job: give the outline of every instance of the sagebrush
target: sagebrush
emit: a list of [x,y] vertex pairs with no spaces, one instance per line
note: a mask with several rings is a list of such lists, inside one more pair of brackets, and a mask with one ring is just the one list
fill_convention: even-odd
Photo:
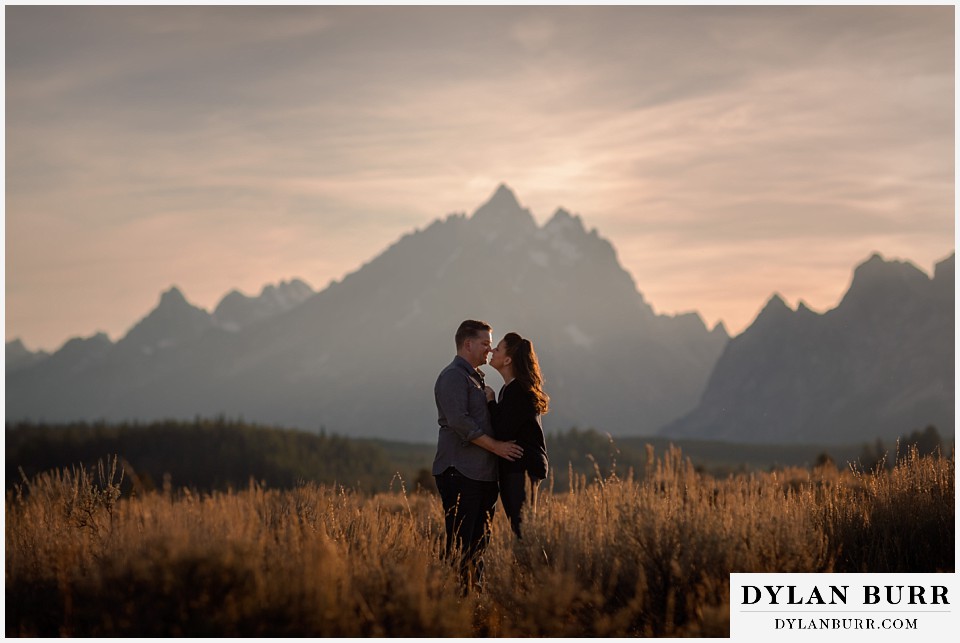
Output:
[[482,591],[460,595],[456,572],[441,559],[443,524],[439,500],[431,494],[408,494],[399,481],[393,493],[368,496],[341,488],[305,484],[287,492],[252,484],[240,491],[204,493],[169,489],[121,498],[116,460],[92,474],[81,468],[38,475],[6,495],[6,635],[15,636],[396,636],[415,637],[728,636],[728,575],[732,572],[946,572],[954,570],[954,457],[905,455],[892,471],[839,471],[832,466],[715,478],[699,472],[675,449],[656,461],[652,451],[642,479],[555,473],[525,517],[523,541],[516,540],[500,510],[493,525]]

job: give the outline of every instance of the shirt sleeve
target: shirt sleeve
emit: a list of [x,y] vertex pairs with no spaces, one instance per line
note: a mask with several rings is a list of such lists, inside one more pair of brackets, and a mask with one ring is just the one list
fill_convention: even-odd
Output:
[[469,414],[469,390],[463,376],[451,370],[442,374],[437,383],[436,395],[437,403],[441,410],[448,426],[464,440],[470,442],[480,437],[484,433],[478,421]]

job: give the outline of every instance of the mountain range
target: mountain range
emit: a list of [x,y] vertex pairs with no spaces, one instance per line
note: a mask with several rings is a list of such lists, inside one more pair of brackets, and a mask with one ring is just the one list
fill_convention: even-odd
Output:
[[943,437],[954,437],[955,399],[955,254],[937,264],[932,279],[909,262],[885,261],[878,253],[856,268],[850,287],[837,307],[819,315],[802,303],[792,311],[778,294],[772,297],[750,327],[729,342],[714,369],[700,403],[686,415],[665,427],[660,433],[673,438],[707,438],[735,442],[768,443],[834,443],[893,439],[932,424]]
[[[489,320],[496,339],[511,330],[530,338],[536,347],[553,401],[546,428],[597,427],[618,434],[648,435],[693,407],[702,394],[711,368],[730,338],[721,324],[709,331],[698,314],[656,315],[618,261],[613,246],[576,216],[561,208],[541,227],[505,185],[471,215],[456,213],[402,237],[369,263],[318,293],[288,285],[282,298],[290,306],[267,307],[267,289],[256,304],[231,293],[212,314],[190,304],[177,287],[164,292],[157,307],[114,345],[104,335],[72,340],[56,353],[29,366],[7,371],[7,420],[143,420],[218,415],[315,430],[322,426],[342,434],[416,441],[433,441],[437,429],[433,387],[437,374],[455,356],[454,331],[464,318]],[[487,367],[490,384],[499,386],[499,375]]]
[[5,343],[5,367],[7,372],[18,370],[32,365],[44,360],[50,355],[45,351],[30,351],[20,339],[16,339]]
[[[511,330],[530,338],[537,349],[552,402],[544,423],[547,431],[589,426],[617,435],[654,435],[771,443],[849,442],[895,436],[933,422],[943,434],[953,436],[953,257],[937,265],[933,279],[909,263],[884,261],[878,254],[856,269],[852,286],[837,309],[819,315],[802,304],[794,311],[775,295],[747,330],[731,341],[722,323],[709,330],[698,314],[657,315],[619,263],[614,246],[562,207],[541,227],[503,184],[471,215],[455,213],[402,237],[373,260],[318,293],[299,279],[265,287],[257,298],[231,291],[211,313],[191,304],[176,286],[163,293],[157,306],[114,344],[103,334],[71,340],[52,355],[31,353],[18,341],[7,343],[6,421],[139,420],[224,415],[262,423],[315,430],[321,427],[349,436],[428,442],[436,438],[436,414],[432,389],[437,373],[455,356],[453,333],[464,318],[484,319],[494,326],[494,340]],[[488,384],[499,386],[500,376],[487,366]]]

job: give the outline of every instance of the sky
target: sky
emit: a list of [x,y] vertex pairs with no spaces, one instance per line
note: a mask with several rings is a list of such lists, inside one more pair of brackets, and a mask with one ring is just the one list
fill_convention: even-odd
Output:
[[744,330],[774,293],[822,312],[837,306],[857,265],[873,254],[910,261],[926,272],[954,251],[954,30],[954,6],[662,7],[513,7],[6,6],[5,320],[7,341],[20,337],[30,349],[56,350],[70,337],[105,332],[116,341],[157,304],[161,292],[176,284],[191,302],[210,311],[233,288],[254,296],[264,285],[298,277],[318,290],[354,271],[403,235],[455,212],[471,213],[505,182],[542,225],[562,206],[611,242],[639,290],[659,314],[698,311],[710,328],[721,320],[733,336]]

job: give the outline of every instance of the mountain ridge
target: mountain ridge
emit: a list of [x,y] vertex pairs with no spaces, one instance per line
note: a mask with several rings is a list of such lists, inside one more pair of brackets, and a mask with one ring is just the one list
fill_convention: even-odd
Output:
[[794,312],[775,294],[750,326],[728,344],[713,370],[700,403],[688,413],[660,430],[661,435],[678,438],[705,438],[735,441],[748,438],[757,442],[827,442],[890,439],[931,424],[951,438],[954,432],[953,290],[946,296],[945,283],[953,283],[954,254],[936,264],[932,278],[908,261],[884,260],[878,252],[856,267],[849,288],[837,306],[820,315],[801,303]]
[[700,394],[709,370],[728,338],[722,326],[709,331],[698,314],[656,315],[618,261],[613,245],[594,230],[587,232],[581,218],[561,209],[541,227],[504,184],[469,216],[455,213],[404,235],[354,272],[278,315],[232,332],[198,314],[192,316],[203,332],[156,351],[126,356],[112,350],[85,379],[51,371],[43,379],[54,386],[41,395],[31,379],[43,370],[42,364],[8,379],[8,418],[30,418],[42,413],[51,419],[87,417],[110,419],[225,415],[312,429],[321,424],[348,435],[428,440],[435,435],[436,419],[431,390],[438,371],[454,356],[453,332],[465,317],[492,321],[495,336],[514,329],[534,340],[555,405],[546,423],[559,429],[589,425],[624,434],[649,433],[693,404]]
[[[932,278],[911,263],[873,255],[854,269],[850,286],[836,307],[821,314],[800,301],[794,311],[779,293],[773,293],[748,329],[731,340],[722,321],[709,330],[699,313],[657,314],[617,258],[616,247],[562,206],[541,226],[504,183],[471,214],[453,213],[407,233],[353,271],[317,293],[300,280],[264,286],[256,298],[230,290],[212,313],[190,303],[176,285],[161,294],[159,304],[114,345],[104,334],[69,341],[60,351],[11,370],[11,350],[22,357],[24,348],[8,345],[7,419],[115,420],[224,415],[312,430],[321,425],[350,436],[425,441],[435,438],[436,418],[430,391],[438,370],[453,357],[452,333],[464,317],[493,322],[495,339],[510,329],[530,337],[537,349],[555,407],[545,419],[547,431],[586,426],[625,436],[658,434],[760,442],[786,439],[851,441],[903,434],[923,422],[924,403],[952,411],[953,399],[942,396],[953,370],[936,363],[934,384],[915,356],[932,352],[922,338],[928,334],[942,353],[946,325],[928,311],[954,302],[954,254],[936,264]],[[877,421],[851,421],[850,404],[868,404],[890,415],[880,434],[867,434]],[[749,436],[725,426],[733,402],[750,410],[737,420],[753,429]],[[892,393],[861,373],[878,369],[901,386]],[[831,425],[831,436],[808,427],[824,425],[829,416],[845,417],[856,430]],[[777,422],[775,432],[769,420],[782,412],[805,422]],[[804,415],[807,404],[823,408],[820,416]],[[874,390],[887,390],[884,401],[869,397]],[[821,373],[836,355],[851,362],[835,364]],[[919,328],[903,341],[903,325]],[[783,400],[776,389],[795,393]]]

